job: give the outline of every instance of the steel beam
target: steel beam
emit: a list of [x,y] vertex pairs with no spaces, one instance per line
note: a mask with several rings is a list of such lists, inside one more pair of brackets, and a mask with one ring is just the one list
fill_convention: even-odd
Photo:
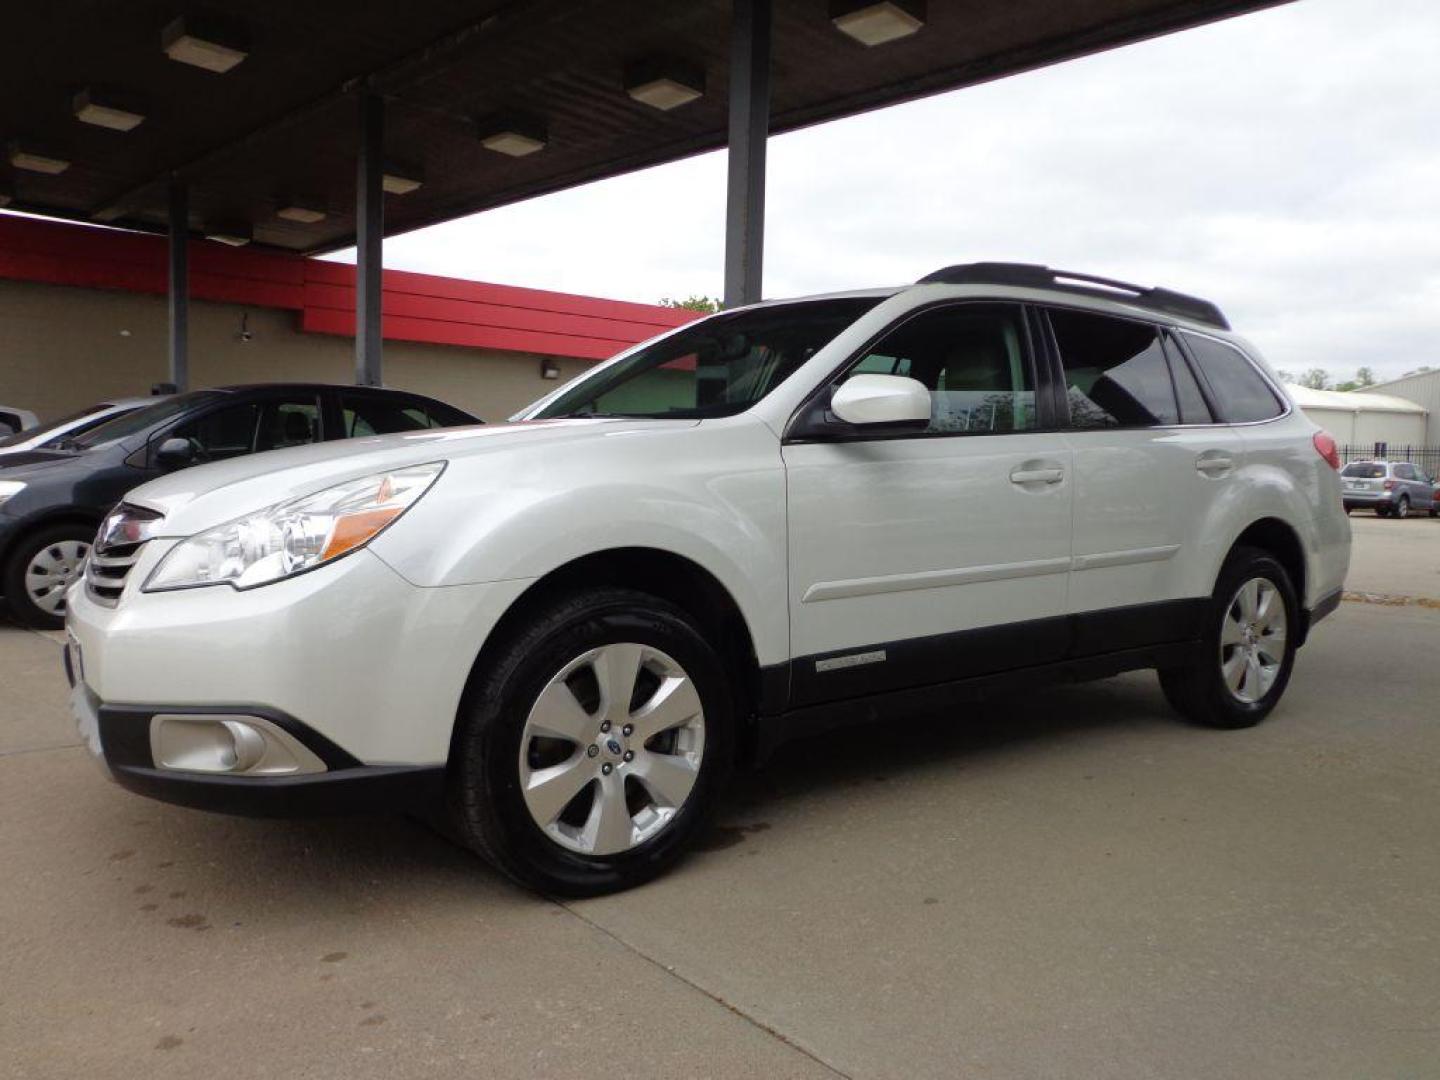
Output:
[[379,95],[364,89],[360,94],[356,208],[357,242],[355,364],[355,382],[360,385],[379,386],[382,382],[382,246],[384,227],[383,215],[384,103]]
[[732,11],[727,198],[724,286],[724,304],[727,308],[759,301],[762,289],[766,154],[770,117],[771,0],[734,0]]
[[188,257],[189,227],[189,194],[187,186],[178,180],[172,180],[169,187],[168,202],[168,319],[167,325],[169,380],[177,393],[188,390],[188,332],[189,298]]

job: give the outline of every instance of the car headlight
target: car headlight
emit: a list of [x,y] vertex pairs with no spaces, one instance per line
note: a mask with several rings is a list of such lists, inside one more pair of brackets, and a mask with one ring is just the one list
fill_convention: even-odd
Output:
[[22,491],[26,486],[25,482],[9,480],[0,480],[0,504],[4,504],[8,500]]
[[143,591],[152,592],[228,583],[239,590],[264,585],[322,565],[361,548],[394,522],[427,491],[444,469],[443,461],[397,469],[349,481],[301,498],[277,504],[192,536],[169,551],[147,580]]

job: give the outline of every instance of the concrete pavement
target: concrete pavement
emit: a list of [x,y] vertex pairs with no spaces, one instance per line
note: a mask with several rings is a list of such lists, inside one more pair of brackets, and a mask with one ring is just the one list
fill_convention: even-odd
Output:
[[[54,639],[0,628],[0,1075],[17,1077],[248,1076],[721,1077],[1422,1077],[1440,1074],[1440,674],[1440,610],[1347,602],[1302,652],[1286,702],[1264,726],[1235,734],[1197,730],[1172,718],[1149,674],[1043,692],[889,730],[862,730],[789,748],[768,769],[740,780],[708,845],[665,880],[621,896],[560,906],[526,895],[422,827],[404,820],[269,822],[225,818],[140,800],[104,781],[74,742]],[[1357,578],[1383,580],[1357,516]]]

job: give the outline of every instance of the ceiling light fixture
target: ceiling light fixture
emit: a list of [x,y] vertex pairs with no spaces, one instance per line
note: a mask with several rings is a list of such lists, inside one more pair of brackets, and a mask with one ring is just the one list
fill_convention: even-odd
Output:
[[216,73],[227,73],[248,56],[248,43],[238,27],[221,24],[210,18],[191,16],[180,16],[165,27],[161,36],[162,50],[173,60]]
[[71,165],[70,161],[40,151],[33,147],[18,141],[11,141],[7,148],[7,159],[14,168],[50,175],[57,175],[66,171]]
[[132,130],[145,120],[145,114],[137,109],[136,103],[109,91],[86,88],[76,93],[73,99],[73,110],[76,118],[82,122],[117,131],[126,132]]
[[385,166],[382,181],[382,188],[387,193],[397,195],[408,195],[423,185],[423,176],[420,170],[406,166],[390,163]]
[[241,222],[225,221],[207,225],[203,233],[206,239],[234,247],[244,246],[250,243],[253,237],[253,228],[247,223]]
[[912,35],[924,26],[926,13],[924,0],[885,0],[879,4],[862,0],[831,0],[830,17],[836,28],[866,46],[877,46]]
[[544,149],[548,142],[545,124],[531,117],[505,115],[480,121],[477,125],[477,133],[483,146],[487,149],[513,157],[524,157]]
[[703,96],[705,89],[704,69],[677,58],[656,56],[636,61],[627,68],[625,75],[625,90],[632,99],[662,111],[668,111],[689,103]]
[[302,224],[314,224],[324,220],[328,216],[326,211],[318,208],[320,204],[319,200],[305,199],[290,199],[276,211],[276,216],[282,219]]
[[6,184],[0,183],[0,207],[8,206],[13,201],[13,190]]

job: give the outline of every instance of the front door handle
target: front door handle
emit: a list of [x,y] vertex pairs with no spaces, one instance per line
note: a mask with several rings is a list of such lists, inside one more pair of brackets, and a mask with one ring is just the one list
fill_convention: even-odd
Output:
[[1206,451],[1197,458],[1195,466],[1198,471],[1210,477],[1221,477],[1232,471],[1234,464],[1233,458],[1227,453],[1222,451]]
[[1011,482],[1017,484],[1032,484],[1036,483],[1051,484],[1056,484],[1062,481],[1064,473],[1062,468],[1057,465],[1045,465],[1039,464],[1031,465],[1027,467],[1018,467],[1010,472],[1009,477]]

